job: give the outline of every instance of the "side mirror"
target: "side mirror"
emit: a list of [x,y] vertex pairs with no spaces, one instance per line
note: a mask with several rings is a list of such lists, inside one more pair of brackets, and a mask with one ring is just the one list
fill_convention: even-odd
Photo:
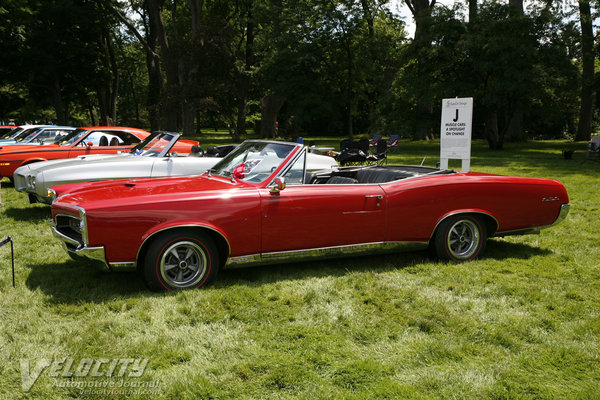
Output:
[[87,147],[93,147],[93,143],[94,142],[90,141],[86,143]]
[[281,191],[285,189],[286,186],[284,177],[276,177],[273,182],[274,186],[271,187],[270,192],[272,194],[277,194]]

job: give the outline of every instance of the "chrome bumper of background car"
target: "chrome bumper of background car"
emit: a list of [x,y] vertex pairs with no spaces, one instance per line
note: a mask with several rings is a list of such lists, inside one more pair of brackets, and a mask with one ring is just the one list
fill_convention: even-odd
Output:
[[41,196],[36,193],[34,193],[27,191],[28,197],[30,204],[38,203],[47,204],[51,205],[53,200],[52,197],[45,197]]
[[14,181],[14,187],[16,191],[22,192],[26,190],[27,186],[26,177],[23,175],[14,173],[13,177]]

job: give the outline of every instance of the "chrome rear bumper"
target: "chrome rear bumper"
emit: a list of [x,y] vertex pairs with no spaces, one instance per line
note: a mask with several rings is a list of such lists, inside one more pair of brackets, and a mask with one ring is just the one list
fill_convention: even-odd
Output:
[[511,231],[498,232],[493,235],[495,237],[499,237],[516,235],[539,234],[541,230],[552,227],[558,224],[564,220],[567,216],[570,210],[570,203],[566,203],[562,204],[558,215],[556,219],[552,223],[548,225]]
[[542,228],[546,228],[554,226],[558,224],[564,220],[567,216],[569,214],[570,208],[570,203],[566,203],[561,205],[561,208],[558,216],[556,220],[551,224],[547,226],[546,226]]

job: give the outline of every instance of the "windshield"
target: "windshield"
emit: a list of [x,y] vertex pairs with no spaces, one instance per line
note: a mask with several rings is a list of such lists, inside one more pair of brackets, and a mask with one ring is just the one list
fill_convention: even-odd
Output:
[[228,177],[232,177],[234,169],[239,172],[235,178],[248,182],[261,182],[267,179],[281,164],[296,146],[292,144],[263,142],[244,142],[220,161],[209,171],[217,175]]
[[29,128],[31,129],[27,129],[17,135],[14,139],[17,143],[22,142],[27,138],[31,136],[34,136],[35,134],[39,129],[40,128]]
[[57,139],[53,144],[57,144],[65,146],[70,146],[72,145],[84,136],[85,136],[88,131],[89,130],[83,129],[76,129],[68,134]]
[[130,154],[135,155],[139,155],[151,157],[164,157],[173,145],[179,136],[180,135],[162,132],[157,132],[152,134],[129,151]]
[[20,128],[14,128],[6,130],[5,130],[3,134],[0,136],[0,140],[5,140],[9,139],[14,135],[22,129]]

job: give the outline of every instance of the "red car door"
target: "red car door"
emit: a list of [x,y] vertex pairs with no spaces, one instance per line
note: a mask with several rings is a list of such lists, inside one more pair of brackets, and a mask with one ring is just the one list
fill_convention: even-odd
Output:
[[[132,144],[126,144],[119,136],[131,136],[128,132],[124,131],[110,130],[100,130],[98,131],[92,131],[82,140],[72,147],[69,153],[69,157],[74,157],[89,154],[115,154],[121,151],[126,152],[130,150],[139,140]],[[92,146],[88,146],[91,142]]]
[[276,194],[270,193],[269,189],[260,189],[261,201],[261,225],[262,253],[341,246],[366,243],[383,242],[386,229],[386,202],[385,193],[378,184],[371,185],[307,185],[289,186]]

